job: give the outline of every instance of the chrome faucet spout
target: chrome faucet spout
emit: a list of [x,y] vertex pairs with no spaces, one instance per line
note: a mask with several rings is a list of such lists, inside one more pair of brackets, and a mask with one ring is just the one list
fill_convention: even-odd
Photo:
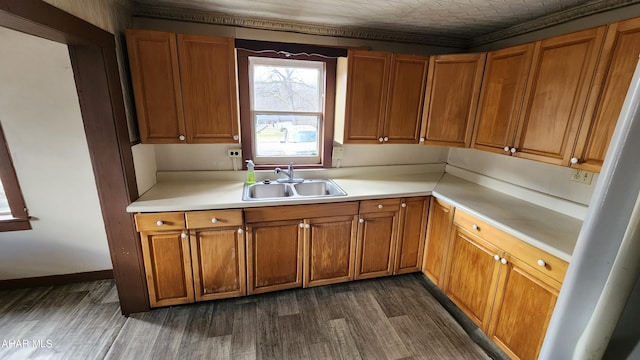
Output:
[[293,162],[290,162],[286,171],[278,167],[274,169],[274,171],[276,175],[284,174],[288,177],[286,179],[284,178],[277,179],[278,182],[287,182],[292,183],[297,182],[301,182],[304,180],[302,179],[298,179],[294,178],[294,169]]

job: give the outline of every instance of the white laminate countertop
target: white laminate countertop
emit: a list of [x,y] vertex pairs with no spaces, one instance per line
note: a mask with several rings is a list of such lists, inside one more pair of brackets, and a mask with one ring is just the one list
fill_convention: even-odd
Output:
[[433,195],[451,203],[502,230],[553,255],[566,261],[570,260],[582,224],[580,220],[462,179],[442,172],[431,172],[414,174],[389,174],[372,176],[333,178],[337,185],[347,192],[347,196],[324,198],[242,201],[242,194],[244,185],[243,181],[229,180],[203,180],[161,181],[137,200],[127,207],[127,211],[132,213],[223,209],[281,205],[324,203],[400,197]]
[[508,195],[456,177],[446,173],[434,190],[432,195],[448,202],[462,209],[504,231],[565,261],[570,261],[583,221]]

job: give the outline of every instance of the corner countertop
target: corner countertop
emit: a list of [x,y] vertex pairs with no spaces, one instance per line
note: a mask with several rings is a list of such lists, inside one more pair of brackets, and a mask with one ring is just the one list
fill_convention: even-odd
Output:
[[431,194],[436,197],[446,201],[464,210],[503,231],[566,261],[570,261],[583,221],[540,206],[456,177],[446,173]]
[[431,195],[443,199],[504,231],[565,261],[570,261],[582,223],[580,220],[532,203],[442,172],[427,172],[406,174],[360,175],[337,176],[331,178],[349,195],[340,197],[285,200],[264,200],[242,201],[242,194],[244,185],[243,181],[233,179],[221,180],[199,178],[161,181],[137,200],[127,207],[127,211],[132,213],[145,212],[186,211],[257,207],[265,206],[326,203],[387,198]]

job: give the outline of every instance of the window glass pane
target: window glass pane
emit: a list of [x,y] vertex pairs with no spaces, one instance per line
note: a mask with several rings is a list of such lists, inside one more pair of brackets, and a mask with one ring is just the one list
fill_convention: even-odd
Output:
[[11,214],[11,210],[9,206],[7,198],[3,187],[1,181],[0,184],[0,215],[9,215]]
[[277,115],[269,114],[256,114],[255,121],[256,156],[261,157],[298,156],[319,156],[319,135],[320,115],[301,115],[289,114],[285,115],[281,114]]
[[258,63],[253,65],[253,109],[259,111],[285,111],[308,112],[321,112],[321,96],[322,92],[320,79],[323,72],[322,63],[303,61],[281,60],[285,65],[262,64]]

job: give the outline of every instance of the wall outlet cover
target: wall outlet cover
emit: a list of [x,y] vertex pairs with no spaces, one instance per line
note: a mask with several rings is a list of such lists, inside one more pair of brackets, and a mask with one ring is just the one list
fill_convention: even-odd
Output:
[[344,148],[342,147],[338,147],[334,146],[333,148],[332,157],[334,160],[342,160],[344,156]]
[[594,173],[582,170],[574,169],[571,175],[570,180],[576,182],[589,185],[592,181]]
[[241,158],[242,156],[242,149],[238,148],[232,148],[228,149],[228,154],[227,152],[228,157],[235,158]]

